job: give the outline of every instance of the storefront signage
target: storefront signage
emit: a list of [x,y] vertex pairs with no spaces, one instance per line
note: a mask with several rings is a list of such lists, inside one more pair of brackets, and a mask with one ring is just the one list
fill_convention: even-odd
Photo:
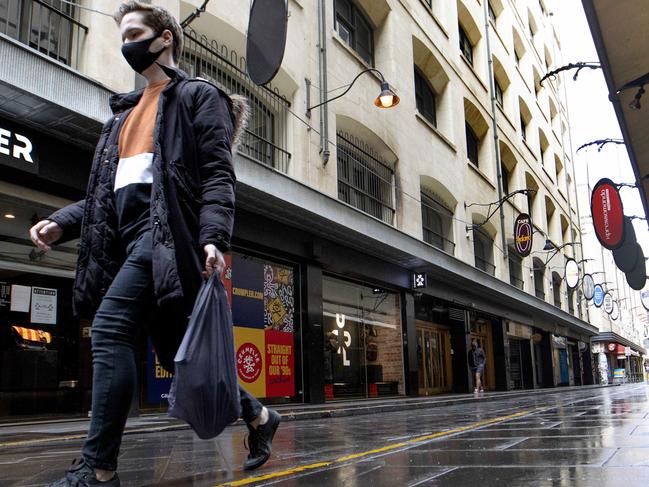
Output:
[[609,343],[607,347],[609,352],[615,352],[617,348],[617,344],[615,343]]
[[634,290],[638,291],[644,288],[647,280],[646,271],[646,264],[643,250],[640,244],[636,244],[635,250],[637,255],[636,258],[636,266],[630,271],[625,273],[626,280],[629,286]]
[[10,311],[17,312],[30,312],[31,292],[31,287],[27,286],[17,285],[15,284],[11,286],[11,298]]
[[427,274],[425,273],[414,273],[412,277],[412,288],[415,289],[422,289],[427,287]]
[[532,249],[533,237],[533,230],[530,217],[528,214],[522,213],[516,218],[514,226],[514,239],[516,251],[521,257],[525,257],[529,255]]
[[593,354],[604,353],[605,349],[604,345],[601,343],[593,343],[591,347],[591,351]]
[[596,183],[591,196],[591,212],[596,235],[602,246],[610,250],[618,249],[624,242],[625,234],[623,206],[616,183],[615,185],[610,179],[604,178]]
[[533,334],[532,334],[531,338],[534,343],[539,343],[541,342],[543,337],[542,336],[540,333],[535,333]]
[[34,173],[38,173],[37,160],[34,153],[33,143],[30,138],[15,131],[9,130],[7,126],[0,125],[0,163],[14,167],[29,172]]
[[640,292],[641,302],[644,308],[648,311],[649,311],[649,289],[645,289]]
[[151,404],[163,404],[167,402],[172,379],[172,374],[163,368],[155,351],[152,341],[149,338],[147,345],[147,402]]
[[568,288],[572,289],[576,288],[579,282],[579,267],[577,263],[574,259],[571,258],[566,261],[565,268],[565,275],[564,277]]
[[595,285],[594,280],[591,274],[585,274],[582,281],[582,288],[584,296],[587,300],[592,300],[594,296],[595,289]]
[[30,319],[32,323],[52,324],[56,324],[57,308],[57,290],[53,289],[36,287],[32,287],[31,304],[31,317]]
[[605,295],[603,288],[600,284],[596,284],[594,287],[593,302],[596,307],[601,307],[603,303],[604,299],[604,293]]
[[612,313],[614,306],[614,302],[612,297],[610,293],[605,293],[604,297],[603,304],[604,311],[610,315]]
[[295,301],[295,292],[294,273],[292,268],[240,254],[226,256],[226,269],[223,278],[232,312],[235,342],[236,361],[239,383],[252,394],[260,398],[283,397],[295,396],[295,339],[294,335]]

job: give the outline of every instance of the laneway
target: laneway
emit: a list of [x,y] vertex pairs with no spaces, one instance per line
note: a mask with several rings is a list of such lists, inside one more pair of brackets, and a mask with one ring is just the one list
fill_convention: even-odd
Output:
[[[467,403],[454,406],[362,416],[291,422],[282,424],[274,443],[275,455],[268,465],[251,474],[242,473],[241,466],[246,454],[244,447],[245,427],[231,427],[216,441],[200,441],[189,430],[126,435],[120,462],[120,475],[124,486],[151,486],[282,485],[382,486],[449,485],[511,486],[518,485],[553,486],[649,486],[649,385],[633,385],[613,388],[567,391],[563,394],[537,394],[489,402]],[[56,478],[78,452],[81,439],[0,447],[0,484],[4,486],[37,486]]]

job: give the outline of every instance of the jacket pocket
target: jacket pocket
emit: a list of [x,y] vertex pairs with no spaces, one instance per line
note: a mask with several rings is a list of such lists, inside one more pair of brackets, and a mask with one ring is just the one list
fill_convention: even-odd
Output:
[[186,170],[179,160],[172,160],[167,165],[169,177],[183,197],[185,197],[189,202],[200,205],[202,200],[197,194],[198,190],[191,188],[186,179]]

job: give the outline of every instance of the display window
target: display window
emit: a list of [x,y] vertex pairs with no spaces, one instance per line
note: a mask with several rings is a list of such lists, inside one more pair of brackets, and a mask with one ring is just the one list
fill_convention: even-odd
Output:
[[325,378],[325,397],[329,400],[403,395],[405,391],[404,386],[404,369],[399,294],[386,290],[353,283],[327,276],[323,278],[324,368]]

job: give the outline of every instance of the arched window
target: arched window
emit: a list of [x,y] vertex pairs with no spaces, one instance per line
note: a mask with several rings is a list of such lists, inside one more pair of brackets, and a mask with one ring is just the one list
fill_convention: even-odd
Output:
[[474,251],[475,267],[484,271],[492,275],[495,275],[495,268],[493,256],[493,247],[494,243],[493,238],[482,229],[474,227],[473,232],[473,243]]
[[522,258],[518,254],[513,246],[510,246],[508,253],[509,272],[510,284],[522,290],[524,282],[523,280],[522,265]]
[[561,287],[562,281],[561,277],[557,272],[553,272],[552,278],[553,288],[553,297],[554,305],[559,308],[563,307],[562,306],[561,299]]
[[545,296],[544,279],[545,267],[544,263],[539,259],[535,258],[533,261],[533,272],[535,292],[536,297],[544,300]]
[[452,239],[452,221],[453,213],[435,197],[425,191],[421,191],[421,198],[423,237],[424,241],[450,254],[454,254],[454,249],[455,245]]

